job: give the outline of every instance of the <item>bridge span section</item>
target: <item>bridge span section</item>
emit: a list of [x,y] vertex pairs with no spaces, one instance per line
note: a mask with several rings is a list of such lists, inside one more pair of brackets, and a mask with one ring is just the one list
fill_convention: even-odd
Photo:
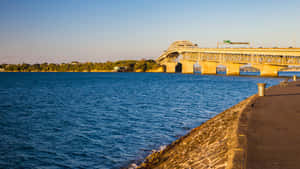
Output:
[[277,76],[280,70],[289,66],[300,66],[300,48],[200,48],[195,44],[189,41],[176,41],[170,45],[170,46],[157,60],[158,63],[166,67],[166,72],[171,73],[176,72],[176,66],[180,63],[182,67],[182,73],[194,73],[194,64],[200,65],[202,74],[217,74],[217,66],[221,65],[226,66],[226,75],[240,75],[240,67],[244,65],[249,65],[260,70],[261,76]]

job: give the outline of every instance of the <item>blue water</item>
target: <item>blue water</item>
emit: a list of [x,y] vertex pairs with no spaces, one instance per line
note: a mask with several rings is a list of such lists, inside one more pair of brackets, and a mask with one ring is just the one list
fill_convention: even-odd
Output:
[[278,83],[281,79],[244,77],[208,76],[178,74],[124,73],[0,73],[0,168],[119,168],[141,160],[153,150],[170,143],[205,121],[251,95],[257,92],[256,83],[265,82],[270,86]]

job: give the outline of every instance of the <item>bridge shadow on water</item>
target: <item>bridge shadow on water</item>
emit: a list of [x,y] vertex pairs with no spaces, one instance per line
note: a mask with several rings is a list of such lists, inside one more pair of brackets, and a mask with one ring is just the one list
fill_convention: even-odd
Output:
[[[211,76],[230,76],[247,77],[264,78],[270,78],[287,79],[291,79],[293,75],[297,75],[295,76],[300,77],[300,72],[279,72],[278,76],[260,76],[260,72],[242,72],[241,70],[240,75],[226,75],[226,70],[225,72],[223,71],[218,71],[217,74],[213,75],[208,75]],[[194,74],[197,75],[202,75],[201,71],[195,71]]]

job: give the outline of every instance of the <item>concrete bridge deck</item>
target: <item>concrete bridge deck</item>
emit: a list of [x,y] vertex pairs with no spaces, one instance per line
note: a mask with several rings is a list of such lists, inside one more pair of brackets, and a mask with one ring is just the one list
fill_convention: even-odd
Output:
[[299,159],[300,161],[300,81],[296,82],[291,82],[285,89],[279,86],[275,86],[266,91],[266,97],[260,97],[254,100],[252,104],[249,112],[247,112],[248,116],[248,127],[247,138],[248,142],[247,163],[247,169],[300,169]]

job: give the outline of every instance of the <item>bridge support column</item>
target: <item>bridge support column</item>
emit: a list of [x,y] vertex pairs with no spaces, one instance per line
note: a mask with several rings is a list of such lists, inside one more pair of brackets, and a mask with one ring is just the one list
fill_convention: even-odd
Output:
[[213,75],[217,74],[216,67],[217,69],[217,63],[215,62],[199,62],[199,64],[201,67],[201,74],[206,75]]
[[194,72],[194,66],[195,62],[191,61],[184,60],[180,60],[180,62],[182,65],[182,73],[189,74],[195,73]]
[[176,68],[177,62],[168,62],[164,64],[166,67],[166,72],[169,73],[175,73],[176,72]]
[[226,64],[226,75],[232,76],[236,76],[240,75],[240,68],[241,64],[231,63],[230,64]]
[[253,65],[253,67],[258,68],[260,71],[260,76],[278,76],[278,71],[283,68],[286,68],[283,66],[270,65],[264,64],[260,64],[262,65]]

